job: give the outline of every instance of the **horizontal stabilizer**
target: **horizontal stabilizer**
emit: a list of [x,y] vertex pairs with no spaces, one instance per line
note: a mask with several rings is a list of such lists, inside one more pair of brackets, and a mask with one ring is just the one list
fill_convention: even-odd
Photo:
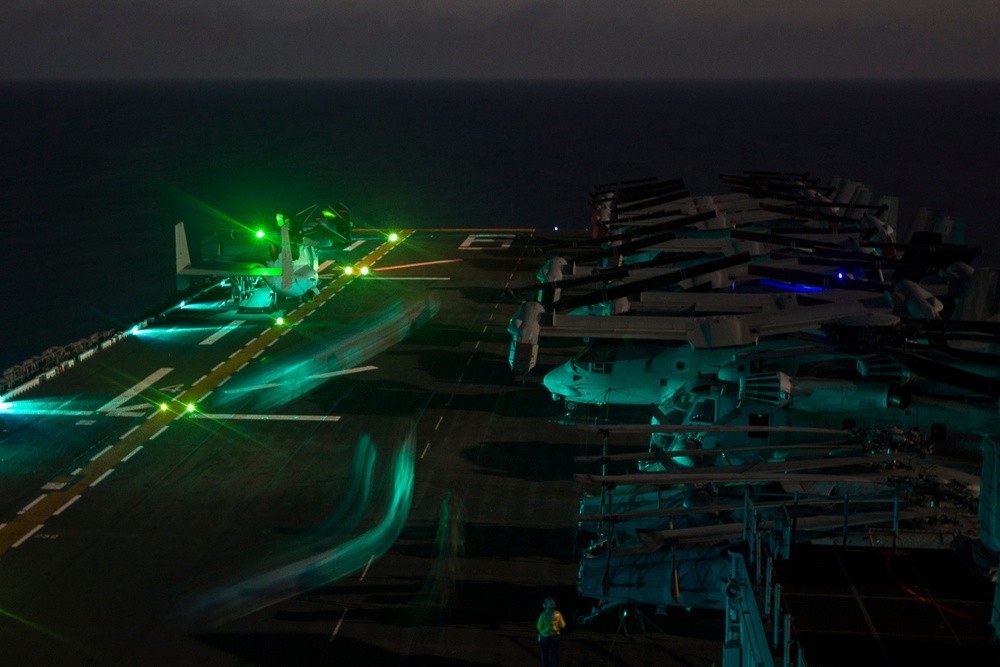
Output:
[[184,223],[180,222],[175,225],[176,273],[180,276],[217,276],[221,277],[234,276],[269,277],[269,276],[282,276],[281,267],[269,267],[254,263],[230,262],[200,262],[197,266],[192,263],[185,230]]

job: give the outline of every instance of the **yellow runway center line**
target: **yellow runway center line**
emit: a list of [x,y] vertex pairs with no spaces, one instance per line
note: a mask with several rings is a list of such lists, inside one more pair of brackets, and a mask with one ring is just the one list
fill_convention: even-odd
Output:
[[[42,527],[44,523],[74,502],[87,489],[111,475],[115,467],[136,449],[158,435],[184,412],[158,411],[95,459],[87,464],[67,487],[41,496],[6,524],[0,523],[0,554],[19,546]],[[304,303],[286,316],[286,326],[269,328],[171,402],[182,407],[195,402],[207,394],[285,332],[286,327],[300,322],[357,277],[344,275],[327,284],[311,303]],[[407,237],[413,234],[414,230],[398,231],[398,241],[392,242],[386,241],[364,258],[365,265],[372,266]]]

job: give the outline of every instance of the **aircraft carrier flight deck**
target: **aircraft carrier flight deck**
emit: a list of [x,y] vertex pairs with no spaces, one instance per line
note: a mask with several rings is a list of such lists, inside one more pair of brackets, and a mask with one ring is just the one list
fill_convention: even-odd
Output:
[[[423,231],[394,242],[366,241],[325,267],[326,285],[314,301],[270,314],[238,313],[221,289],[209,291],[8,400],[0,493],[0,611],[0,665],[230,665],[344,664],[528,664],[538,658],[534,625],[543,597],[554,596],[569,619],[577,606],[576,518],[580,493],[572,479],[574,454],[596,453],[593,437],[556,423],[563,412],[533,376],[515,379],[510,368],[508,323],[517,305],[504,289],[533,281],[540,257],[528,231]],[[617,616],[571,630],[562,645],[563,664],[713,664],[720,656],[721,615],[697,611],[656,618],[664,633],[641,634],[631,618],[622,628]],[[541,368],[561,361],[570,353],[548,343],[539,359]],[[342,274],[344,265],[371,267],[367,276]]]

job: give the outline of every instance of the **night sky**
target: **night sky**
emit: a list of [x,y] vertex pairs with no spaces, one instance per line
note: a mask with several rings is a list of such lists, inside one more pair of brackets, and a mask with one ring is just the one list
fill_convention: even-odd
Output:
[[622,79],[645,78],[996,78],[1000,61],[1000,3],[995,0],[771,0],[213,0],[8,0],[0,5],[0,79],[299,79]]

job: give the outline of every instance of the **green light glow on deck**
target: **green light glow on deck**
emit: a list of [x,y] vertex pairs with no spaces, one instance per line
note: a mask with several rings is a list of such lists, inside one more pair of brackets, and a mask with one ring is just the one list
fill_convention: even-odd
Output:
[[390,242],[394,242],[398,241],[399,238],[397,233],[393,232],[389,234],[388,239]]
[[168,404],[164,402],[160,404],[160,410],[163,411],[167,411],[168,407]]
[[187,412],[192,413],[195,411],[196,407],[194,403],[188,403],[187,406]]
[[282,326],[280,325],[284,325],[285,321],[283,317],[279,316],[280,317],[277,317],[275,321],[277,325]]
[[255,234],[256,238],[260,239],[264,238],[265,234],[266,233],[262,230],[257,230]]
[[365,266],[362,266],[360,270],[360,274],[363,275],[368,275],[369,271],[369,267]]
[[345,275],[352,275],[353,273],[353,267],[351,266],[345,266],[344,271]]

